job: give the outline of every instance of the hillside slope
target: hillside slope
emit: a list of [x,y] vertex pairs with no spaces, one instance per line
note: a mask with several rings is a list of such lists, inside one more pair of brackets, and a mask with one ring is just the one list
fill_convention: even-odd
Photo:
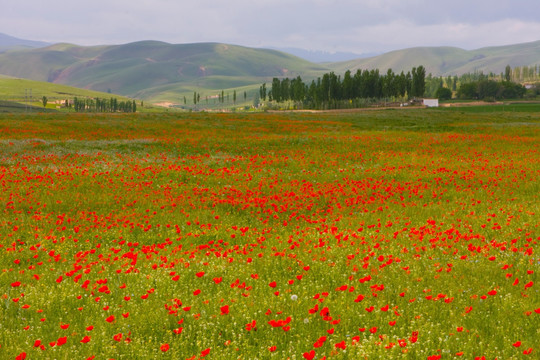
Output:
[[0,100],[4,101],[8,101],[16,103],[25,103],[40,104],[43,96],[47,97],[49,103],[59,102],[63,102],[67,99],[71,100],[75,97],[86,98],[116,98],[120,101],[125,101],[129,99],[113,94],[78,88],[60,84],[18,78],[0,75]]
[[0,54],[0,74],[64,84],[101,91],[107,91],[133,97],[151,97],[156,95],[152,89],[165,86],[174,88],[179,92],[194,89],[223,89],[271,81],[272,77],[281,76],[295,77],[300,76],[314,77],[329,70],[325,67],[276,50],[256,49],[232,45],[213,43],[182,44],[176,45],[154,41],[144,41],[120,45],[85,47],[67,44],[59,44],[39,49],[11,52]]
[[540,64],[540,41],[535,42],[504,46],[482,48],[475,50],[465,50],[453,47],[419,47],[393,51],[374,57],[329,64],[325,64],[340,74],[348,69],[354,72],[358,69],[378,69],[385,71],[390,68],[395,72],[407,71],[420,64],[424,66],[427,72],[437,76],[442,75],[460,75],[464,73],[478,71],[498,73],[503,72],[507,64],[512,67],[521,66],[534,66]]

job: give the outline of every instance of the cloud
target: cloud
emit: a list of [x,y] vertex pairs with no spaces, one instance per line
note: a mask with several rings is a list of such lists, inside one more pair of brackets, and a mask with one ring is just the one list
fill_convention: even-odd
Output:
[[[488,46],[492,46],[534,41],[539,40],[540,28],[540,22],[529,22],[513,19],[506,19],[497,21],[478,24],[473,24],[460,22],[439,24],[417,25],[408,22],[396,21],[387,24],[356,28],[354,32],[357,36],[351,36],[348,41],[352,43],[360,36],[368,40],[361,42],[376,51],[387,51],[391,49],[398,49],[419,46],[454,46],[470,50]],[[356,43],[361,45],[357,39]]]
[[413,46],[445,45],[472,48],[538,40],[540,4],[539,0],[455,0],[451,1],[429,0],[266,0],[203,0],[179,2],[175,0],[93,0],[90,5],[70,0],[49,0],[46,7],[39,0],[28,0],[24,2],[8,1],[0,14],[0,31],[18,37],[53,42],[66,41],[83,45],[114,44],[150,39],[178,43],[213,41],[252,46],[296,47],[315,50],[363,52],[384,51]]

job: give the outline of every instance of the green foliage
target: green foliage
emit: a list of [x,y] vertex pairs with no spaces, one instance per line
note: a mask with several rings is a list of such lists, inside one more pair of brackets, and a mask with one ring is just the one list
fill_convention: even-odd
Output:
[[124,112],[128,113],[132,112],[136,112],[137,106],[135,100],[120,101],[116,98],[105,99],[97,98],[84,98],[80,99],[75,97],[73,101],[73,107],[76,112],[98,112],[102,113],[107,112]]
[[488,99],[510,99],[521,98],[525,94],[526,90],[522,85],[506,81],[500,82],[492,80],[484,80],[476,81],[463,84],[458,90],[457,97],[461,99],[477,99],[481,100]]
[[[343,79],[333,72],[325,73],[322,77],[312,81],[309,86],[303,82],[300,76],[292,80],[288,78],[280,79],[276,77],[272,80],[270,93],[273,101],[278,102],[293,101],[299,107],[317,109],[351,108],[365,106],[366,102],[403,97],[409,93],[420,94],[425,92],[425,69],[422,65],[417,68],[413,68],[413,77],[409,71],[406,75],[402,72],[398,76],[390,69],[382,76],[378,70],[359,70],[352,76],[350,70],[345,73]],[[260,94],[264,95],[265,83],[260,89]]]
[[444,87],[440,87],[437,91],[435,95],[439,100],[450,100],[452,97],[452,91],[448,88]]

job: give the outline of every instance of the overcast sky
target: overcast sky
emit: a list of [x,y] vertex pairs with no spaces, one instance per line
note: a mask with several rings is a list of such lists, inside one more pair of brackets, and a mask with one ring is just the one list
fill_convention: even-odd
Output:
[[287,0],[93,0],[89,1],[67,0],[0,0],[0,32],[20,38],[50,42],[68,42],[81,45],[119,44],[142,40],[157,40],[173,43],[220,42],[255,47],[292,47],[313,50],[354,52],[358,54],[388,51],[417,46],[453,46],[470,49],[540,40],[540,0]]

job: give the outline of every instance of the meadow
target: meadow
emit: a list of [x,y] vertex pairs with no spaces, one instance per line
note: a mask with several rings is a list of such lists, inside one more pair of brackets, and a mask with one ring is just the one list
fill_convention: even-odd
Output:
[[540,357],[540,311],[538,243],[540,239],[540,117],[537,111],[476,111],[450,108],[366,111],[357,113],[161,114],[0,114],[0,359],[495,359],[531,359]]

